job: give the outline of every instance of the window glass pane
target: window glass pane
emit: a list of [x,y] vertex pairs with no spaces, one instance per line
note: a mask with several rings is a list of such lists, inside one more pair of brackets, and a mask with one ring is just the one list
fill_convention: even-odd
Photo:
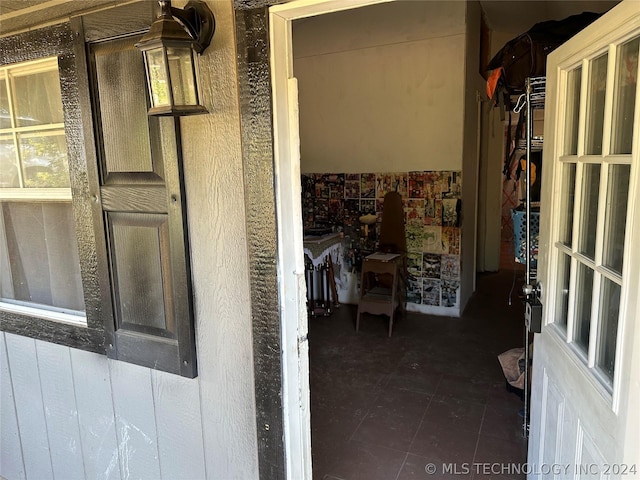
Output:
[[606,86],[607,66],[608,55],[605,54],[591,61],[591,66],[589,78],[587,108],[586,139],[586,143],[585,154],[602,155],[603,128]]
[[574,211],[575,189],[576,164],[566,162],[563,166],[563,171],[561,207],[560,213],[561,215],[561,222],[559,236],[558,240],[566,245],[571,246],[572,241],[573,221]]
[[579,116],[580,94],[582,71],[582,67],[579,67],[567,73],[567,109],[565,122],[564,155],[577,155],[578,136]]
[[85,310],[78,253],[71,203],[9,202],[0,202],[0,299],[5,302],[31,305],[41,308],[53,307],[53,309],[80,313]]
[[578,275],[576,287],[576,302],[574,332],[574,342],[586,352],[588,351],[590,328],[592,295],[593,287],[594,271],[585,265],[580,263],[578,269]]
[[20,186],[19,179],[18,163],[13,138],[12,136],[6,136],[4,137],[0,137],[0,188],[17,188]]
[[596,353],[596,365],[611,379],[613,378],[615,359],[617,333],[620,302],[621,286],[603,277],[601,297],[602,301],[601,306],[600,323],[597,348]]
[[568,314],[570,279],[571,257],[565,254],[561,253],[558,263],[558,285],[559,289],[558,296],[556,300],[557,304],[557,310],[554,323],[566,330]]
[[64,134],[45,135],[37,134],[19,135],[20,152],[21,156],[25,186],[33,188],[66,188],[70,186],[69,170],[66,147],[66,139]]
[[197,105],[196,93],[196,89],[191,58],[191,48],[167,48],[167,54],[173,91],[174,103],[177,105]]
[[[85,309],[72,203],[39,201],[1,201],[0,206],[0,301],[81,315]],[[65,133],[61,125],[64,121],[57,58],[5,68],[3,75],[8,81],[0,81],[0,115],[8,133],[0,138],[0,187],[11,188],[29,187],[34,188],[70,188],[70,182]],[[38,127],[21,132],[13,128]]]
[[63,111],[61,98],[60,85],[56,61],[52,70],[43,72],[13,76],[13,84],[14,110],[16,118],[16,126],[23,127],[38,125],[63,123]]
[[11,123],[9,107],[7,87],[7,83],[2,73],[0,73],[0,129],[11,128]]
[[603,255],[603,264],[620,274],[622,274],[624,243],[625,237],[627,206],[629,189],[629,184],[631,169],[631,165],[610,165],[609,170],[605,224],[604,248]]
[[636,91],[638,68],[638,55],[640,44],[640,37],[618,47],[618,56],[616,68],[614,98],[614,103],[611,144],[611,154],[632,154],[632,140]]
[[593,260],[595,256],[597,216],[599,196],[599,189],[601,166],[600,164],[585,164],[583,168],[582,191],[581,213],[580,222],[579,251]]

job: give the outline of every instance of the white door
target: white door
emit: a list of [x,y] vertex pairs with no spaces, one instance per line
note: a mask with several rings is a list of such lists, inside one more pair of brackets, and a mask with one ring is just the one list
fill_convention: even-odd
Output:
[[542,287],[543,331],[535,338],[529,452],[529,478],[640,478],[640,321],[636,318],[640,313],[640,92],[637,87],[640,40],[640,1],[625,0],[589,27],[552,53],[548,58],[544,142],[539,278]]

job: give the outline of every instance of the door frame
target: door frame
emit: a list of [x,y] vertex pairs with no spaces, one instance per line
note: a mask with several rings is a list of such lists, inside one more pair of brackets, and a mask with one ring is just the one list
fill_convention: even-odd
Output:
[[270,67],[272,94],[275,193],[278,247],[277,265],[280,306],[282,354],[282,398],[286,479],[311,479],[311,435],[310,420],[306,293],[304,271],[302,216],[301,204],[300,149],[297,82],[293,74],[293,57],[292,24],[294,20],[388,2],[394,0],[296,0],[269,8]]

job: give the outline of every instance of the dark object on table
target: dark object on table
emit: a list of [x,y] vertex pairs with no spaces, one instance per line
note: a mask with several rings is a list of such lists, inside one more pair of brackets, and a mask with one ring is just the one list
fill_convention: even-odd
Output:
[[309,228],[305,228],[304,231],[304,235],[307,236],[321,236],[332,233],[332,228],[330,227],[311,227]]

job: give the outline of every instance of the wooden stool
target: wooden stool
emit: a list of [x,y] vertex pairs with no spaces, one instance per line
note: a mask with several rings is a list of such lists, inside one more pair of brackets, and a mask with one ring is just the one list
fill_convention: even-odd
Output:
[[404,310],[405,289],[403,275],[405,258],[403,254],[388,254],[379,252],[368,256],[363,260],[360,293],[356,323],[356,331],[359,331],[360,313],[369,313],[377,315],[383,314],[389,316],[389,325],[388,336],[391,337],[395,310],[399,307]]

